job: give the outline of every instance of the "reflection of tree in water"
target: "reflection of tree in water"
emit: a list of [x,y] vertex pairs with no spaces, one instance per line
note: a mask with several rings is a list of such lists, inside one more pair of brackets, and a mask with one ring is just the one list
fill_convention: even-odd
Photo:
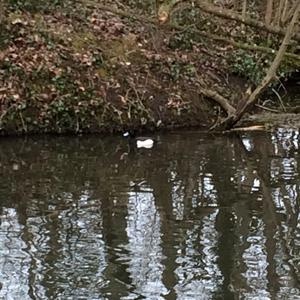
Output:
[[240,275],[245,277],[247,286],[249,290],[243,291],[243,296],[247,299],[270,299],[270,295],[268,291],[268,287],[267,268],[268,264],[267,259],[265,248],[266,239],[264,235],[264,225],[262,221],[253,216],[250,224],[251,228],[248,236],[246,241],[247,247],[242,255],[242,258],[245,265],[245,272]]
[[[242,244],[237,247],[239,256],[243,258],[238,268],[247,281],[238,285],[238,275],[234,275],[235,289],[247,299],[269,299],[268,297],[279,299],[284,299],[300,293],[295,287],[299,279],[295,272],[295,267],[289,263],[291,257],[288,243],[289,239],[284,232],[295,231],[289,219],[294,217],[299,218],[299,208],[291,209],[291,204],[295,202],[295,189],[291,189],[290,180],[298,180],[295,165],[295,159],[289,157],[298,144],[293,137],[298,137],[298,133],[292,133],[289,129],[287,137],[283,134],[284,130],[280,129],[271,135],[271,139],[265,139],[260,135],[251,137],[252,150],[240,148],[243,155],[245,174],[244,183],[252,182],[248,190],[254,195],[257,205],[251,208],[252,214],[251,219],[242,214],[242,209],[235,210],[238,222],[243,225],[238,229],[239,234],[244,237],[244,251]],[[287,278],[290,285],[285,286]],[[249,210],[245,209],[247,215]]]
[[[35,295],[42,298],[64,299],[80,297],[98,297],[101,289],[106,283],[103,277],[103,273],[107,264],[105,254],[102,232],[102,228],[101,203],[97,200],[91,198],[89,190],[85,190],[79,195],[77,200],[72,194],[64,193],[61,197],[72,201],[73,205],[63,210],[55,211],[42,218],[38,217],[28,219],[27,228],[31,238],[27,243],[30,247],[30,252],[33,258],[31,265],[34,266],[33,273],[33,278]],[[48,286],[51,282],[51,288]]]
[[182,245],[177,245],[177,252],[178,254],[176,260],[177,267],[175,271],[178,281],[175,287],[178,299],[194,299],[201,296],[201,299],[212,299],[214,294],[222,283],[223,278],[221,273],[217,264],[217,258],[216,250],[218,234],[215,227],[215,223],[218,210],[216,211],[202,218],[203,219],[191,228],[186,230],[185,234],[186,240],[184,240]]
[[[1,170],[4,176],[0,184],[0,198],[3,209],[0,242],[6,255],[1,257],[3,271],[1,294],[8,292],[14,284],[5,269],[5,262],[15,261],[13,272],[21,283],[24,293],[42,298],[78,296],[99,298],[111,295],[120,299],[133,299],[142,296],[156,299],[167,293],[170,299],[178,297],[190,299],[204,295],[208,299],[252,298],[297,299],[299,282],[300,231],[299,212],[299,130],[280,129],[270,134],[243,133],[226,138],[217,136],[201,138],[199,134],[173,136],[149,151],[135,151],[123,156],[127,143],[117,145],[91,139],[85,141],[62,139],[56,143],[22,142],[19,150],[4,142],[0,150]],[[18,251],[9,248],[12,243],[18,246]],[[11,230],[6,226],[7,222],[11,223]],[[132,181],[142,183],[132,186]]]
[[[228,249],[228,243],[227,239],[233,242],[231,249],[235,251],[217,251],[218,259],[222,273],[225,277],[223,281],[228,287],[233,292],[245,297],[269,297],[268,287],[272,286],[272,297],[285,297],[289,292],[295,295],[299,292],[293,288],[298,280],[295,276],[295,266],[291,267],[287,262],[290,257],[295,257],[297,236],[287,238],[286,235],[294,231],[291,223],[298,224],[299,212],[298,205],[291,207],[291,203],[299,203],[295,197],[297,189],[289,187],[289,181],[297,178],[297,164],[295,158],[286,156],[282,151],[289,151],[291,156],[293,148],[297,148],[299,134],[288,132],[288,140],[281,129],[279,134],[284,140],[280,142],[272,137],[267,143],[265,137],[261,136],[242,135],[241,139],[242,143],[238,143],[238,139],[232,139],[227,147],[218,148],[213,145],[205,150],[205,162],[199,170],[198,174],[190,173],[192,177],[206,188],[194,192],[192,204],[188,204],[184,186],[184,177],[178,175],[183,171],[172,170],[171,175],[173,186],[173,210],[178,221],[183,219],[183,210],[188,220],[188,211],[198,211],[197,206],[209,206],[215,204],[212,200],[217,198],[217,204],[220,208],[216,221],[219,233],[217,249]],[[279,180],[280,190],[288,190],[280,198],[280,202],[284,204],[284,211],[281,207],[280,214],[286,212],[287,222],[280,224],[278,217],[278,208],[274,204],[276,200],[270,187],[270,179],[275,176]],[[280,164],[276,173],[272,172],[272,164],[274,159],[278,159]],[[287,288],[281,277],[289,278],[291,286]],[[231,229],[223,224],[234,224],[234,239]],[[260,223],[259,230],[255,228],[254,223]],[[284,226],[288,226],[291,230],[284,230]],[[274,158],[274,152],[280,157]],[[271,170],[269,174],[265,170]],[[239,241],[239,237],[244,238]]]
[[3,208],[1,212],[0,221],[0,280],[1,284],[0,295],[0,299],[30,299],[29,273],[30,256],[26,250],[26,245],[22,239],[22,233],[24,229],[23,225],[19,224],[17,212],[12,208]]
[[126,247],[129,253],[128,262],[128,271],[132,279],[132,283],[134,287],[133,294],[142,295],[148,299],[163,299],[162,295],[166,294],[167,291],[162,281],[163,266],[162,261],[163,260],[161,244],[161,230],[160,217],[156,207],[151,189],[143,186],[141,191],[129,192],[127,226],[128,244]]
[[[103,229],[101,207],[101,201],[91,198],[89,190],[84,190],[77,199],[73,199],[73,208],[68,211],[62,211],[54,222],[59,224],[58,231],[58,239],[55,251],[57,257],[52,268],[52,275],[56,282],[56,288],[61,298],[79,297],[86,297],[87,294],[90,298],[97,298],[101,293],[101,289],[106,283],[103,273],[107,265],[103,239]],[[48,256],[53,253],[49,253]]]

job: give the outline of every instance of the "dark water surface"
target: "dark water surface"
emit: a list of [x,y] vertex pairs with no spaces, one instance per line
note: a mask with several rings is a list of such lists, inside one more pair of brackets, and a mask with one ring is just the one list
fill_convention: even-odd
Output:
[[177,132],[157,136],[158,142],[152,150],[130,149],[126,141],[118,137],[85,137],[1,138],[0,143],[0,299],[227,299],[300,299],[300,156],[299,152],[300,140],[299,131],[292,129],[279,129],[271,133],[247,133],[224,136],[202,134],[198,132]]

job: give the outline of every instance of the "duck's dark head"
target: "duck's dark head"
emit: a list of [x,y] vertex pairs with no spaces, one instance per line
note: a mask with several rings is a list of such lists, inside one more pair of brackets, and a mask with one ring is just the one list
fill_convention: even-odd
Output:
[[123,137],[130,138],[135,138],[136,136],[134,131],[132,130],[128,130],[123,132]]

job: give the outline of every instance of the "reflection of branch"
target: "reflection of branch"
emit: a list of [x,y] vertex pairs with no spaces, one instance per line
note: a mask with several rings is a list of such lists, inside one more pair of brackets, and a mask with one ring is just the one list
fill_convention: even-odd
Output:
[[[293,257],[291,257],[289,249],[289,245],[288,245],[283,241],[286,241],[280,222],[276,216],[276,207],[273,200],[270,190],[264,179],[266,174],[265,170],[260,171],[259,167],[256,168],[256,173],[260,180],[261,185],[261,189],[263,196],[264,202],[266,206],[264,210],[265,221],[264,221],[266,225],[273,223],[277,230],[279,234],[279,240],[287,259],[285,259],[286,263],[290,266],[291,271],[296,282],[300,283],[300,278],[296,268],[293,263],[291,263]],[[246,163],[250,160],[246,158],[250,155],[245,149],[242,143],[240,142],[241,148],[240,146],[241,152],[247,157],[243,160]],[[258,157],[264,160],[266,164],[266,147],[264,144],[263,153],[258,153]],[[252,164],[247,164],[247,169],[250,174],[254,172],[254,168]],[[258,165],[262,168],[265,167],[265,164]],[[274,238],[271,236],[270,240]],[[269,247],[272,248],[274,247]]]
[[[299,204],[296,200],[297,204],[295,208],[295,213],[293,213],[293,210],[290,204],[290,203],[289,199],[286,199],[284,198],[282,199],[285,204],[285,205],[288,209],[290,217],[290,222],[291,226],[289,227],[293,230],[290,231],[290,235],[291,235],[296,232],[298,223],[299,211]],[[291,241],[295,240],[291,237],[290,240]],[[299,196],[296,198],[299,199]]]
[[[262,180],[262,190],[264,197],[264,198],[269,204],[267,208],[267,211],[271,214],[277,228],[280,238],[281,244],[283,248],[283,250],[286,256],[287,257],[286,262],[290,267],[291,272],[293,276],[293,277],[298,284],[300,284],[300,278],[296,267],[293,263],[293,257],[291,256],[289,248],[290,248],[289,242],[282,231],[282,227],[279,221],[277,220],[276,215],[276,207],[268,189]],[[296,225],[297,227],[297,222]]]

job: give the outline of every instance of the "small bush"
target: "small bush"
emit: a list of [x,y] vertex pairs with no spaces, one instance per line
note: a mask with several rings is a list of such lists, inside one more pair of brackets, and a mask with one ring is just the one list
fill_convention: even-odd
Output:
[[267,60],[261,61],[253,54],[247,52],[243,50],[238,50],[240,51],[235,52],[230,59],[231,66],[231,72],[245,78],[249,79],[252,83],[256,84],[260,82],[263,77],[265,73],[265,67],[268,62]]

